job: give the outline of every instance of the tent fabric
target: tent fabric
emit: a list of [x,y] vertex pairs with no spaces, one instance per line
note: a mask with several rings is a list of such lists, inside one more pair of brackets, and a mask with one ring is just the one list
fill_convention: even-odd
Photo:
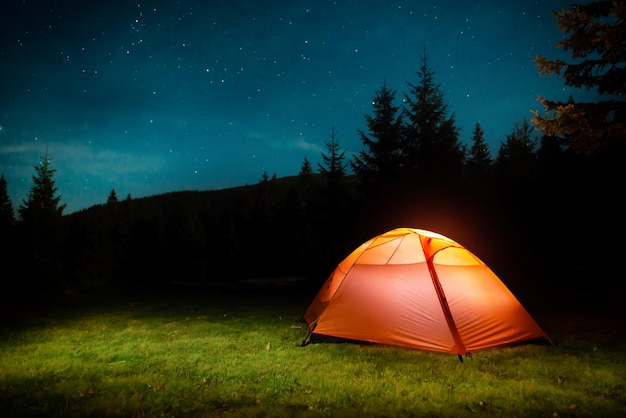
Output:
[[315,296],[304,315],[311,335],[319,335],[461,355],[486,348],[540,339],[548,339],[546,335],[507,287],[480,259],[458,243],[442,235],[421,229],[397,228],[375,237],[362,244],[340,262]]

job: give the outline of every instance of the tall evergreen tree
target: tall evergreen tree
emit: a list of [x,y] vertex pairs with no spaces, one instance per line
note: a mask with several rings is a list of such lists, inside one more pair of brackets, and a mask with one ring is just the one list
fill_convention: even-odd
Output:
[[303,177],[307,177],[313,174],[313,171],[312,166],[310,162],[306,156],[305,155],[299,174],[299,176]]
[[4,236],[4,232],[8,231],[12,226],[15,220],[14,209],[12,203],[8,194],[7,183],[3,173],[0,177],[0,234],[1,232]]
[[511,134],[507,135],[506,141],[501,143],[495,163],[499,175],[506,179],[520,179],[529,180],[535,167],[536,157],[535,149],[537,145],[536,141],[532,136],[533,129],[525,118],[521,123],[517,122]]
[[298,177],[298,187],[294,187],[292,191],[292,195],[288,200],[288,204],[294,204],[296,210],[292,212],[302,215],[299,217],[306,227],[307,225],[307,217],[309,202],[311,195],[311,187],[313,183],[313,169],[311,163],[305,155]]
[[117,195],[117,194],[114,189],[112,189],[107,199],[107,204],[113,204],[118,202],[119,201]]
[[21,218],[19,234],[22,241],[22,248],[26,251],[22,253],[26,279],[23,284],[28,285],[32,291],[38,291],[43,296],[49,296],[50,292],[61,289],[60,283],[63,266],[61,254],[61,238],[62,215],[66,205],[60,203],[61,196],[57,194],[54,177],[56,170],[51,167],[51,161],[46,150],[46,156],[41,158],[40,165],[34,167],[36,173],[33,177],[33,185],[29,192],[28,197],[18,209]]
[[575,102],[571,99],[567,102],[548,100],[540,96],[539,100],[545,108],[545,115],[535,111],[531,122],[548,137],[569,135],[571,140],[568,145],[583,154],[596,150],[626,147],[626,82],[626,2],[622,0],[593,1],[588,4],[574,4],[568,9],[553,13],[560,30],[566,34],[555,46],[570,52],[572,62],[567,62],[559,59],[551,60],[541,56],[535,58],[540,75],[556,75],[564,78],[566,86],[597,90],[600,96],[605,96],[606,100],[591,102]]
[[459,130],[456,126],[454,115],[448,116],[448,107],[444,99],[443,91],[440,84],[435,83],[435,72],[429,67],[426,53],[423,54],[421,66],[417,73],[420,80],[418,84],[409,83],[409,92],[405,96],[404,118],[405,126],[406,153],[411,164],[416,168],[460,169],[465,159],[466,150],[459,141]]
[[472,145],[469,151],[469,156],[467,162],[468,167],[473,174],[482,175],[487,173],[492,162],[488,145],[484,138],[484,132],[479,122],[477,122],[474,129],[471,140]]
[[384,83],[382,87],[376,91],[372,102],[374,114],[365,116],[369,135],[360,129],[358,132],[361,141],[367,149],[360,151],[358,155],[354,155],[350,164],[355,174],[366,180],[370,180],[375,177],[385,182],[394,179],[405,164],[402,137],[402,121],[398,106],[394,104],[396,91],[391,89]]
[[314,175],[312,165],[305,155],[298,177],[298,187],[294,188],[293,193],[293,201],[298,202],[300,206],[298,209],[299,212],[306,212],[306,207],[308,203],[313,182]]
[[[13,233],[15,218],[13,206],[9,197],[7,187],[7,182],[3,173],[0,177],[0,261],[5,271],[12,271],[12,263],[14,259],[12,253],[15,246],[13,242]],[[3,301],[0,297],[0,303]],[[2,276],[7,276],[6,274]]]
[[[333,234],[347,233],[348,223],[345,218],[350,211],[349,189],[345,180],[348,165],[345,161],[345,151],[341,150],[334,128],[330,134],[330,140],[325,142],[328,153],[321,153],[322,163],[318,163],[318,170],[325,182],[317,189],[321,193],[316,193],[315,213],[316,219],[315,236],[314,240],[318,243]],[[316,249],[318,262],[322,263],[326,260],[336,259],[345,249],[341,248],[338,240],[332,240],[323,246],[317,245]]]
[[322,163],[318,163],[319,173],[328,179],[329,183],[338,184],[346,174],[348,165],[344,162],[345,158],[345,151],[340,151],[340,145],[337,140],[335,131],[333,127],[330,136],[330,140],[325,143],[328,153],[328,154],[321,153],[322,159]]
[[23,201],[18,210],[22,220],[26,222],[36,222],[40,220],[45,219],[61,217],[67,204],[60,204],[61,195],[56,195],[57,190],[53,176],[56,170],[50,166],[51,161],[46,150],[46,157],[41,157],[41,161],[40,165],[34,167],[36,174],[32,176],[33,184],[29,192],[27,199]]

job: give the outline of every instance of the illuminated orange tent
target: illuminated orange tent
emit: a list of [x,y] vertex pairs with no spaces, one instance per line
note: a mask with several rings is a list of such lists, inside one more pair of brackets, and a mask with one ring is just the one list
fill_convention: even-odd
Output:
[[308,325],[309,334],[303,344],[310,342],[312,335],[325,336],[462,355],[486,348],[541,339],[548,341],[547,336],[501,280],[477,257],[455,241],[436,233],[420,229],[398,228],[375,237],[362,244],[338,265],[321,288],[306,311],[304,318]]

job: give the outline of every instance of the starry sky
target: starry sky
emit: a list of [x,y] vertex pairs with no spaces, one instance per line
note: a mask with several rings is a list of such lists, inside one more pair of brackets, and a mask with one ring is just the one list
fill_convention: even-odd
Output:
[[476,121],[481,124],[493,156],[517,122],[533,117],[529,110],[541,108],[536,96],[565,100],[571,95],[578,101],[587,93],[565,87],[561,78],[539,76],[533,57],[568,58],[555,44],[563,36],[550,12],[567,8],[572,1],[540,0],[462,2],[454,0],[358,0],[314,1],[112,0],[107,2],[75,0],[4,0],[0,9],[0,173],[5,175],[10,199],[16,209],[27,197],[35,167],[48,152],[62,204],[67,203],[66,214],[104,202],[113,188],[121,200],[183,190],[213,190],[258,183],[264,173],[280,177],[297,175],[306,156],[316,170],[332,131],[347,160],[364,148],[356,131],[366,130],[365,115],[372,113],[372,97],[384,83],[396,91],[399,106],[409,83],[418,84],[417,71],[424,53],[460,130],[460,141],[469,143]]

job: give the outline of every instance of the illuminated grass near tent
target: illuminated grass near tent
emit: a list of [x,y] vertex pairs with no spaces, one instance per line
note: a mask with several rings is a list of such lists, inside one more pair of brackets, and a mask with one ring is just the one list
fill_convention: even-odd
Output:
[[309,296],[286,287],[277,294],[254,290],[240,293],[197,290],[165,301],[144,296],[120,302],[86,302],[81,306],[34,317],[18,325],[2,327],[0,346],[0,408],[6,416],[148,416],[282,416],[305,417],[334,416],[462,416],[479,413],[483,416],[625,416],[624,383],[626,377],[623,354],[626,343],[619,329],[570,334],[560,323],[552,323],[550,331],[562,342],[558,347],[532,345],[483,350],[461,364],[451,355],[378,345],[334,344],[299,346],[306,333],[306,325],[299,320]]

